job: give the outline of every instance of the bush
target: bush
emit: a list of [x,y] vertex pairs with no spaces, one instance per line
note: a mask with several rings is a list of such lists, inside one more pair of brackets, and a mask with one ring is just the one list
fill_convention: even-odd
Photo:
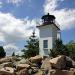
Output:
[[3,47],[1,45],[0,47],[0,58],[2,58],[6,56],[6,52],[5,52]]
[[62,42],[62,40],[58,39],[55,41],[55,45],[53,49],[51,50],[50,51],[50,56],[55,57],[58,55],[64,55],[69,56],[69,52],[67,48]]
[[69,52],[69,57],[71,57],[74,61],[75,59],[75,41],[71,40],[73,41],[70,41],[70,42],[66,44],[66,46]]
[[39,42],[35,35],[35,34],[34,32],[32,36],[30,36],[30,37],[28,41],[27,40],[27,45],[25,45],[25,49],[22,50],[23,54],[22,57],[27,58],[29,58],[35,56],[39,54]]

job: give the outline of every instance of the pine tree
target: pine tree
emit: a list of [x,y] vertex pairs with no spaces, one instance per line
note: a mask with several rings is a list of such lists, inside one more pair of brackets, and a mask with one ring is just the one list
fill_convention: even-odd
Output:
[[35,56],[39,54],[39,42],[36,36],[35,37],[35,33],[34,31],[32,36],[30,36],[30,37],[28,41],[27,40],[27,45],[25,45],[25,49],[22,50],[23,54],[22,57],[28,58],[31,57]]
[[12,56],[15,56],[15,52],[14,53],[13,51]]
[[1,45],[0,47],[0,58],[2,58],[6,56],[6,52],[5,52],[3,47]]
[[70,42],[66,44],[66,46],[68,49],[69,53],[69,57],[71,57],[74,61],[75,59],[75,41],[71,40]]
[[51,50],[50,51],[50,56],[54,57],[58,55],[64,55],[69,56],[69,53],[67,48],[62,42],[62,40],[58,39],[55,41],[55,45],[53,49]]

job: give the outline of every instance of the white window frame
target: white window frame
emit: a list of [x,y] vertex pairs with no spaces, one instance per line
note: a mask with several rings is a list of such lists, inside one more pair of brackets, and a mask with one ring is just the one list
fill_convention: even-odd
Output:
[[[48,49],[48,40],[43,40],[43,49]],[[47,47],[44,46],[46,45]],[[45,43],[46,41],[46,44]]]

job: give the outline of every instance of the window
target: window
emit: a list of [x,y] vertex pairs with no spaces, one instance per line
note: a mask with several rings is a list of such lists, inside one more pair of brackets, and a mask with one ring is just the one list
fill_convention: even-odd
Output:
[[43,40],[43,48],[48,48],[48,40]]

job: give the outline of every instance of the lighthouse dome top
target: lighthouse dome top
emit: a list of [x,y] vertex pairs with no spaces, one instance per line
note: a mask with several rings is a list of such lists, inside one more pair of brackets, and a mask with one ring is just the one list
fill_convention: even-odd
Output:
[[54,15],[50,15],[49,13],[46,15],[42,16],[42,18],[41,18],[44,24],[53,23],[54,23],[55,19],[55,16]]

